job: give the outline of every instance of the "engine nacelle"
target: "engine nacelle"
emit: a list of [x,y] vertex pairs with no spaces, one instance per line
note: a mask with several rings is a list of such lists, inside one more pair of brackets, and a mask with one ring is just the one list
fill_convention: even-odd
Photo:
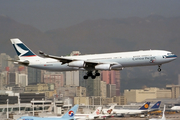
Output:
[[119,65],[112,65],[111,68],[113,70],[122,70],[123,68],[121,64],[117,64]]
[[100,65],[96,65],[95,68],[97,70],[111,70],[111,65],[109,64],[98,64]]
[[68,62],[68,66],[73,67],[85,67],[85,62],[83,61],[73,61],[69,63]]

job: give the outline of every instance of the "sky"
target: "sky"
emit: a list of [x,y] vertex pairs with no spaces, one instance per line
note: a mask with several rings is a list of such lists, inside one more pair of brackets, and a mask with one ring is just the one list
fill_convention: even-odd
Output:
[[59,28],[65,28],[82,22],[86,20],[105,19],[122,18],[135,17],[146,17],[153,14],[160,15],[167,17],[175,17],[180,16],[180,0],[0,0],[0,15],[7,16],[21,23],[30,25],[42,31],[46,31]]

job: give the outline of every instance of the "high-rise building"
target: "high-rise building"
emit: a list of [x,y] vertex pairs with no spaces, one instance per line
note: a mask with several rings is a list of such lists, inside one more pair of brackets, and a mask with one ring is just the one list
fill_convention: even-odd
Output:
[[111,97],[109,98],[116,96],[116,84],[107,84],[107,97]]
[[76,87],[76,96],[79,97],[86,97],[86,88],[84,87],[78,86],[80,87]]
[[64,73],[66,74],[65,75],[66,85],[73,86],[79,86],[79,71],[68,71]]
[[5,86],[8,84],[8,73],[10,72],[4,71],[0,73],[0,89],[2,90],[4,87]]
[[64,74],[61,72],[45,72],[43,81],[45,82],[43,83],[53,83],[55,85],[55,89],[60,87],[64,86]]
[[172,93],[171,94],[172,96],[170,97],[175,98],[179,98],[180,94],[180,85],[166,85],[166,88],[170,90],[171,90]]
[[101,94],[101,77],[96,77],[96,79],[93,79],[89,77],[88,79],[84,80],[84,82],[85,86],[83,87],[85,87],[87,92],[86,93],[87,96],[100,96]]
[[41,83],[41,70],[33,68],[28,67],[28,84],[34,84]]
[[10,65],[8,63],[10,62],[7,60],[11,59],[10,56],[5,53],[1,53],[0,56],[0,66],[1,70],[6,70],[4,69]]
[[102,73],[101,71],[102,81],[106,82],[108,84],[116,84],[116,96],[119,96],[120,94],[120,72],[118,71],[102,71]]
[[106,98],[107,94],[107,87],[106,82],[102,81],[100,81],[100,88],[101,86],[100,90],[101,94],[99,95],[101,96],[105,98]]
[[10,85],[14,85],[19,83],[19,78],[18,73],[14,72],[9,72],[8,77],[8,84]]
[[118,104],[119,105],[126,105],[127,104],[127,100],[125,96],[116,96],[114,97],[113,98],[113,102]]
[[23,87],[27,86],[28,84],[28,78],[26,74],[19,74],[19,85]]
[[85,87],[86,85],[86,81],[83,77],[86,73],[88,71],[79,71],[79,86]]

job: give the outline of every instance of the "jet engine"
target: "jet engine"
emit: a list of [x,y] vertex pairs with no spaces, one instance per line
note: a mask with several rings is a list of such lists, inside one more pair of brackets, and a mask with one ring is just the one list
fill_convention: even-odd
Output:
[[116,65],[106,64],[98,64],[100,65],[96,65],[95,68],[97,70],[122,70],[123,68],[121,64]]
[[111,70],[111,65],[109,64],[98,64],[100,65],[96,65],[95,68],[97,70]]
[[83,61],[73,61],[69,63],[68,62],[68,66],[73,67],[85,67],[85,62]]

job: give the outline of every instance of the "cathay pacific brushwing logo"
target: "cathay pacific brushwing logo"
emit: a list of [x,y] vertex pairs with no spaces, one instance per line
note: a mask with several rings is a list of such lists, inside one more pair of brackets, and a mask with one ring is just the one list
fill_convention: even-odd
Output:
[[20,56],[27,56],[25,57],[33,56],[37,56],[32,52],[23,44],[14,44],[14,47],[18,55],[18,56],[22,57]]
[[16,44],[14,44],[17,51],[19,53],[18,56],[22,56],[28,52],[28,50],[24,50]]

